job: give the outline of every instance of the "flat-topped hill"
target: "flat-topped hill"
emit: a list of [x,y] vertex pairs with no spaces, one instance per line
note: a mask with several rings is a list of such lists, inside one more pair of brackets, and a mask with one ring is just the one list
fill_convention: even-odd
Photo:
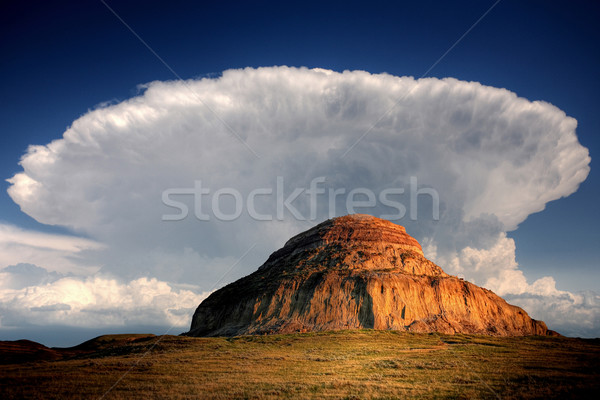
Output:
[[425,258],[420,245],[399,225],[367,215],[350,215],[326,221],[292,238],[280,249],[273,253],[257,271],[213,293],[199,305],[194,315],[189,336],[231,336],[249,334],[284,333],[367,328],[419,332],[472,333],[506,336],[537,335],[555,334],[542,322],[532,319],[520,308],[509,304],[492,292],[446,273],[438,266]]

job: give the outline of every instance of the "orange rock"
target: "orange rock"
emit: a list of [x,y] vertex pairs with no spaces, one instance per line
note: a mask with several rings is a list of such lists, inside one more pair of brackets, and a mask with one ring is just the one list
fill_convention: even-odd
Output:
[[425,258],[418,242],[406,233],[405,228],[388,221],[366,215],[355,214],[329,220],[290,239],[283,248],[273,253],[257,271],[213,293],[199,305],[193,317],[191,329],[187,336],[230,336],[248,334],[283,333],[366,328],[420,332],[473,333],[505,336],[516,335],[554,335],[543,322],[532,319],[520,308],[509,304],[492,292],[446,273],[438,266]]

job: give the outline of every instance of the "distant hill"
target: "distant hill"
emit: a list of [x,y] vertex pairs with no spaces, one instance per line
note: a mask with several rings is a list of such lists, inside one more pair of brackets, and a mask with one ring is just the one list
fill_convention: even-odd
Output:
[[399,225],[372,216],[356,214],[329,220],[290,239],[284,247],[273,253],[257,271],[213,293],[201,303],[195,312],[188,336],[226,336],[321,331],[365,328],[402,331],[483,334],[499,336],[559,335],[547,328],[544,322],[531,319],[523,309],[509,304],[491,291],[445,273],[441,268],[424,257],[420,244]]
[[105,335],[94,338],[74,347],[62,348],[49,348],[39,343],[28,340],[6,341],[0,341],[0,364],[15,364],[42,361],[53,361],[85,357],[104,356],[108,352],[109,355],[117,349],[121,349],[126,348],[126,345],[137,342],[151,340],[157,336],[150,334],[118,334],[116,335]]

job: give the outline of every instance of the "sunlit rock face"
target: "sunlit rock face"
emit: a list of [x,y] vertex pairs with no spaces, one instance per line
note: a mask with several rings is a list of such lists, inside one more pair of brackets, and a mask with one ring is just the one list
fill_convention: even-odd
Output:
[[194,314],[189,336],[227,336],[370,328],[375,329],[421,332],[470,333],[509,336],[555,334],[548,330],[544,322],[534,320],[521,308],[511,305],[492,292],[446,273],[438,266],[424,257],[420,244],[406,232],[404,228],[388,221],[366,215],[355,214],[328,220],[290,239],[284,247],[274,252],[257,271],[215,292],[201,303]]

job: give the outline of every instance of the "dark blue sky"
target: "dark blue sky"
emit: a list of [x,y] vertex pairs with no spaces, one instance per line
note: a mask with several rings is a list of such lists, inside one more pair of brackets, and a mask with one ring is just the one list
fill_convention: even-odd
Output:
[[[432,2],[330,2],[326,4],[308,2],[296,3],[280,2],[208,3],[128,1],[108,1],[111,7],[183,78],[210,76],[230,68],[281,65],[319,67],[337,70],[354,69],[420,77],[495,1]],[[508,89],[527,99],[548,101],[579,121],[578,136],[592,156],[591,173],[575,195],[549,204],[545,211],[531,216],[511,236],[517,240],[517,258],[530,279],[553,274],[559,282],[559,289],[577,290],[588,289],[598,290],[600,260],[597,249],[600,239],[597,201],[600,194],[600,177],[594,165],[600,150],[599,81],[600,61],[600,15],[596,1],[524,1],[502,0],[428,75],[435,77],[453,77]],[[66,127],[77,117],[102,102],[123,100],[137,93],[136,85],[151,81],[176,79],[170,71],[99,1],[51,2],[3,4],[0,14],[1,93],[0,122],[0,174],[5,180],[21,169],[17,163],[29,144],[44,144],[61,137]],[[59,232],[63,229],[40,225],[19,210],[6,193],[7,182],[0,185],[0,220],[31,229]],[[577,274],[571,272],[571,265],[577,265]]]

